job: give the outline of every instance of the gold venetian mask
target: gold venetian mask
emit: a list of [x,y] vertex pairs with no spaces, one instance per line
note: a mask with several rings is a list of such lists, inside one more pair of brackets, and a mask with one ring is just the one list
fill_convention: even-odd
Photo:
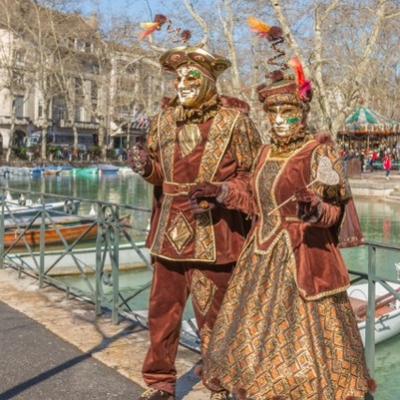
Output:
[[268,106],[267,113],[267,117],[270,123],[273,135],[278,139],[285,139],[296,138],[301,130],[304,128],[304,123],[306,116],[306,112],[300,105],[290,104],[278,104]]
[[216,91],[216,86],[214,80],[204,74],[201,70],[194,66],[190,65],[183,65],[177,69],[177,75],[175,85],[180,104],[188,108],[198,108],[201,104],[209,99]]

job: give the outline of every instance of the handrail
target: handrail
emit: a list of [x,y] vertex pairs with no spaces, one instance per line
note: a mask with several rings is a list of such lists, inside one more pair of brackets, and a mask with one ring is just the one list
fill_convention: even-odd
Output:
[[[118,204],[110,202],[77,197],[62,195],[53,193],[39,192],[32,191],[14,188],[9,187],[0,185],[0,191],[8,191],[13,193],[28,194],[33,195],[39,197],[43,196],[44,197],[58,199],[77,201],[88,203],[94,203],[99,204],[103,206],[116,206],[130,210],[135,211],[147,212],[150,213],[151,209],[150,208],[133,206],[131,205],[122,203]],[[27,206],[25,206],[29,208],[33,208],[32,205]]]

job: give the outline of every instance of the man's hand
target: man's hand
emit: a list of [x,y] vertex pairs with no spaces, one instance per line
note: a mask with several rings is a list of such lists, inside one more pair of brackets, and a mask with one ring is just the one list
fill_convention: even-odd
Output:
[[152,162],[149,155],[148,151],[141,145],[136,145],[131,148],[128,154],[128,161],[133,171],[137,173],[142,176],[149,176],[152,171]]
[[208,182],[204,182],[196,185],[189,193],[189,198],[191,203],[192,211],[194,215],[198,215],[206,212],[215,208],[217,202],[216,197],[220,194],[221,186]]
[[296,192],[294,195],[298,204],[298,209],[297,213],[299,218],[306,222],[316,222],[320,219],[321,215],[321,210],[322,202],[316,194],[310,190],[305,188]]

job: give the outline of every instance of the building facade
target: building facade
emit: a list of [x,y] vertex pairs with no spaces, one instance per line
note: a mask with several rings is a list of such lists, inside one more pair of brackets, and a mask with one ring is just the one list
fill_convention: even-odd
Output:
[[[17,29],[6,22],[10,19],[0,18],[0,142],[3,152],[10,148],[18,150],[26,146],[38,145],[46,128],[48,148],[57,147],[87,151],[99,145],[119,148],[131,145],[133,137],[142,135],[148,128],[148,116],[154,112],[157,106],[157,96],[162,97],[162,80],[158,64],[138,48],[132,49],[107,42],[100,36],[97,21],[94,17],[86,19],[79,15],[62,14],[51,10],[41,8],[36,13],[38,5],[24,0],[26,7],[24,14],[18,8],[13,15],[25,19],[31,30]],[[48,22],[47,41],[38,51],[37,36],[33,22],[36,17]],[[48,23],[50,17],[53,23]]]

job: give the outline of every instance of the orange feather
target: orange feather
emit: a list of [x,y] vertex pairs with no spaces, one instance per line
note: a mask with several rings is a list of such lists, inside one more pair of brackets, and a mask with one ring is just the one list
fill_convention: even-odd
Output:
[[253,17],[249,17],[247,22],[252,31],[257,33],[259,35],[264,37],[268,35],[271,29],[271,27],[263,22]]
[[139,40],[142,40],[149,36],[157,30],[160,29],[160,23],[156,22],[152,22],[148,23],[141,23],[140,26],[144,31],[139,36]]

